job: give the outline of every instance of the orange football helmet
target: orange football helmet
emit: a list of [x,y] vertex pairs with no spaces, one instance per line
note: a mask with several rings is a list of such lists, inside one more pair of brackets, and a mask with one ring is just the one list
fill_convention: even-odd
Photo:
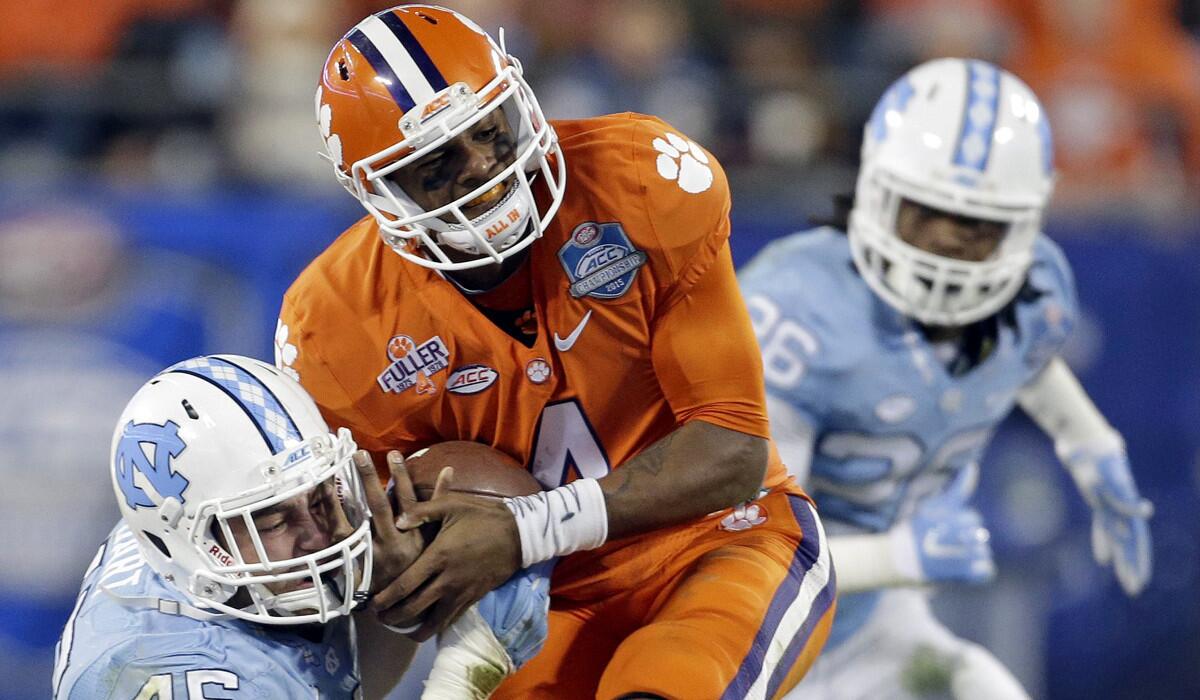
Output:
[[[442,270],[457,270],[497,263],[529,246],[545,230],[562,201],[566,169],[555,133],[522,75],[520,63],[471,20],[449,9],[426,5],[403,5],[367,17],[337,42],[326,62],[316,96],[317,120],[338,180],[378,221],[384,241],[403,257],[419,265]],[[498,109],[515,139],[514,159],[501,172],[465,195],[432,210],[422,208],[389,177],[433,152]],[[464,212],[467,205],[501,187],[499,201],[482,214],[469,219]],[[530,184],[539,176],[549,194],[539,208]],[[480,257],[466,261],[452,262],[442,245]]]

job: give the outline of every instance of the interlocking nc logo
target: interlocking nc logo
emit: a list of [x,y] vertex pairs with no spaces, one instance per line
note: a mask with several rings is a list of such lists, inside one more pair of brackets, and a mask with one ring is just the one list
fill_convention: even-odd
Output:
[[[158,493],[162,499],[175,497],[182,505],[184,501],[183,494],[189,484],[189,480],[171,469],[170,460],[177,457],[186,449],[186,445],[178,434],[179,426],[171,420],[162,425],[150,423],[134,423],[130,421],[124,428],[117,446],[114,464],[118,485],[128,506],[134,509],[156,505],[143,488],[135,484],[135,473],[141,473],[145,479]],[[153,453],[153,462],[147,456],[142,444],[151,446]]]

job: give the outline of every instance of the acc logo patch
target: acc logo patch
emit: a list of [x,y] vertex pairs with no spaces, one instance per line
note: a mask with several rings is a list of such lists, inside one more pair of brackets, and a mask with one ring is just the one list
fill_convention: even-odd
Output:
[[418,394],[435,394],[438,388],[432,379],[433,375],[446,369],[449,362],[449,353],[440,336],[435,336],[417,346],[409,335],[396,335],[391,338],[387,346],[387,356],[393,361],[376,379],[384,393],[401,393],[416,386]]
[[[129,421],[125,426],[119,439],[113,465],[118,486],[128,506],[133,509],[157,506],[144,489],[135,483],[135,472],[141,474],[147,483],[157,491],[161,499],[174,498],[182,504],[185,500],[183,495],[189,485],[189,480],[182,475],[172,470],[170,460],[179,456],[186,449],[186,445],[178,434],[179,426],[171,420],[162,425]],[[152,445],[153,457],[149,458],[141,445]]]
[[451,373],[446,382],[446,388],[451,393],[468,395],[482,392],[494,384],[499,375],[497,371],[485,365],[479,364],[472,364],[458,368]]
[[558,256],[570,281],[570,292],[573,298],[588,296],[600,299],[615,299],[627,293],[639,268],[647,262],[646,252],[635,249],[619,222],[602,223],[586,222],[576,227],[568,240],[558,251]]

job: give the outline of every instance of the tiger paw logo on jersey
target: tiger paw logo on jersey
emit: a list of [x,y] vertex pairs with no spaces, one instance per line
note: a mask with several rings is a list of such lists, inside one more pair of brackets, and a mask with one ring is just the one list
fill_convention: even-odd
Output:
[[639,269],[647,260],[646,253],[635,248],[619,222],[602,223],[586,222],[576,227],[568,240],[558,251],[558,256],[570,281],[570,294],[575,298],[589,296],[600,299],[615,299],[627,293]]
[[449,353],[440,336],[435,336],[417,345],[410,336],[396,335],[389,340],[386,350],[391,363],[377,378],[377,382],[385,393],[401,393],[415,387],[418,394],[431,395],[437,393],[437,386],[432,379],[433,375],[446,369],[449,363]]
[[738,532],[746,530],[766,522],[767,518],[765,509],[756,504],[748,504],[744,503],[737,506],[720,521],[720,528],[732,532]]
[[526,366],[526,374],[528,379],[535,384],[543,384],[549,379],[552,373],[552,369],[549,363],[543,358],[539,357],[529,361]]
[[656,163],[658,173],[666,179],[675,181],[681,189],[690,194],[699,194],[709,189],[713,181],[713,173],[708,164],[709,159],[700,146],[693,141],[687,140],[676,134],[668,132],[665,140],[657,137],[651,143],[659,153]]

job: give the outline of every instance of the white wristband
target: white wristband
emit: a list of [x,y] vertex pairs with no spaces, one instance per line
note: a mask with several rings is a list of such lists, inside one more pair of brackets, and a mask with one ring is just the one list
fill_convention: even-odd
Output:
[[608,531],[607,509],[603,493],[596,479],[587,478],[578,480],[556,489],[531,495],[503,499],[516,520],[521,544],[522,568],[578,551],[597,548],[606,542]]

